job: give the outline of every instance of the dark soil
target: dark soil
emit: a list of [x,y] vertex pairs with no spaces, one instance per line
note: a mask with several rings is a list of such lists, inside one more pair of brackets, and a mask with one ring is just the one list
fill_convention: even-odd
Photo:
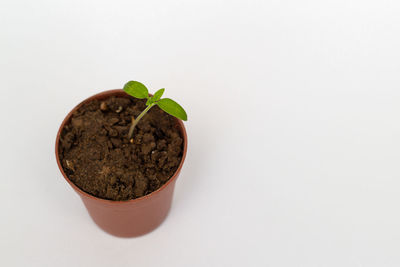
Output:
[[127,137],[132,118],[132,116],[137,117],[145,108],[145,101],[131,98],[119,97],[112,97],[101,101],[95,100],[82,106],[72,115],[72,119],[64,128],[60,136],[59,154],[64,171],[70,180],[84,191],[100,198],[114,200],[129,200],[143,196],[154,191],[167,182],[177,169],[182,157],[183,147],[183,141],[178,129],[174,127],[176,123],[176,119],[155,106],[144,116],[135,128],[132,143]]

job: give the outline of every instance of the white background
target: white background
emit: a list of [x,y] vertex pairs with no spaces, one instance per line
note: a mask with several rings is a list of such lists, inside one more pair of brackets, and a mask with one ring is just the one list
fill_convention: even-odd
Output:
[[[325,266],[400,266],[400,138],[400,3],[396,1],[335,0],[235,1],[212,0],[192,1],[174,0],[108,1],[0,0],[0,212],[0,266]],[[178,182],[170,215],[157,230],[140,238],[122,239],[105,234],[92,222],[78,196],[63,179],[56,165],[54,154],[55,134],[65,115],[80,101],[103,90],[119,88],[128,80],[140,80],[153,90],[166,87],[166,96],[175,99],[185,107],[189,116],[187,126],[189,141],[188,156]]]

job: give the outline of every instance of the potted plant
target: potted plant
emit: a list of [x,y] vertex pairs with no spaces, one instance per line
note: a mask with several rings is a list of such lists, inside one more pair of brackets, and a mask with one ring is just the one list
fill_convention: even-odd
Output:
[[79,195],[95,223],[105,231],[116,236],[127,237],[142,235],[151,231],[162,223],[170,209],[175,183],[185,159],[187,147],[187,136],[182,120],[187,120],[186,112],[179,104],[168,98],[162,98],[165,89],[158,90],[154,95],[150,95],[146,87],[140,82],[130,81],[121,89],[105,91],[88,98],[75,107],[66,117],[62,123],[57,134],[55,151],[58,166],[65,179]]

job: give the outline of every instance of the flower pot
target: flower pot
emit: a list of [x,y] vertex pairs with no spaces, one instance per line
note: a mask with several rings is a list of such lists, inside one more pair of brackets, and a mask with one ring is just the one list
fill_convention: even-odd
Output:
[[170,179],[156,191],[142,197],[126,201],[116,201],[99,198],[85,192],[78,187],[68,178],[63,169],[60,161],[59,152],[59,145],[61,132],[64,127],[70,120],[73,113],[84,104],[93,100],[102,100],[114,96],[130,97],[122,90],[118,89],[116,90],[111,90],[100,93],[88,98],[74,108],[66,117],[63,121],[57,134],[55,148],[56,160],[59,168],[64,178],[74,190],[78,193],[94,222],[103,230],[113,235],[123,237],[133,237],[145,234],[157,228],[164,220],[168,214],[170,209],[176,180],[178,177],[185,159],[187,148],[187,135],[182,121],[176,119],[176,126],[180,132],[183,140],[183,152],[182,159],[176,171]]

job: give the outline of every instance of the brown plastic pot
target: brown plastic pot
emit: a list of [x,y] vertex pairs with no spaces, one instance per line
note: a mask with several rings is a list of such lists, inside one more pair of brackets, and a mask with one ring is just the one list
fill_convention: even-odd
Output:
[[63,121],[57,133],[55,148],[56,160],[59,168],[63,176],[73,189],[79,194],[91,217],[96,224],[106,232],[119,237],[133,237],[145,234],[157,228],[164,220],[168,214],[170,209],[176,180],[179,175],[186,156],[187,146],[187,136],[185,128],[181,120],[176,119],[176,126],[179,130],[184,140],[184,145],[183,154],[181,162],[173,176],[162,186],[157,190],[149,194],[139,198],[127,201],[115,201],[103,199],[90,195],[79,188],[72,182],[69,179],[62,168],[59,156],[59,143],[61,131],[70,120],[73,113],[84,104],[96,99],[101,100],[113,96],[118,96],[129,97],[122,89],[116,89],[102,92],[86,99],[74,108],[66,117]]

